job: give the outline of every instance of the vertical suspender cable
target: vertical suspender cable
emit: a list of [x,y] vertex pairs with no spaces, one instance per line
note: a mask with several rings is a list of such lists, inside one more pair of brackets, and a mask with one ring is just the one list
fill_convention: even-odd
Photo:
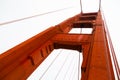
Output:
[[80,79],[80,71],[79,73],[80,69],[80,53],[79,51],[78,58],[78,80]]
[[75,76],[74,78],[76,71],[76,64],[75,66],[76,62],[74,62],[73,68],[73,72],[71,74],[73,75],[69,76],[72,78],[69,79],[74,80],[75,80]]
[[66,62],[68,58],[68,56],[71,54],[68,54],[65,60],[64,61],[64,62],[58,72],[55,78],[55,80],[56,80],[59,74]]
[[[74,63],[72,67],[72,71],[68,80],[71,80],[72,78],[71,78],[72,74],[74,74],[75,71],[74,69],[75,69],[75,59],[74,59]],[[74,72],[73,72],[74,71]]]
[[82,1],[80,0],[80,5],[81,13],[83,13],[82,5]]
[[80,28],[80,35],[82,32],[82,28]]
[[[78,63],[76,63],[75,66],[75,68],[72,79],[70,80],[77,80],[78,78],[78,74],[77,76],[78,72]],[[75,58],[75,63],[77,59],[78,62],[78,55],[76,53],[77,57],[76,55],[77,58]]]
[[54,62],[58,57],[62,51],[63,50],[61,50],[54,59],[45,71],[39,79],[40,80],[41,80],[48,70],[52,65]]
[[74,56],[73,56],[70,62],[65,74],[63,78],[63,80],[65,80],[66,77],[68,72],[69,71],[71,66],[73,62]]
[[[80,71],[80,51],[78,55],[78,80],[80,79],[80,72],[79,71]],[[82,28],[80,28],[80,35],[82,33]],[[81,0],[80,1],[81,2],[81,7],[82,7],[82,3]],[[81,10],[81,11],[83,11]],[[81,13],[82,13],[82,12]]]
[[99,12],[101,9],[101,0],[99,0]]

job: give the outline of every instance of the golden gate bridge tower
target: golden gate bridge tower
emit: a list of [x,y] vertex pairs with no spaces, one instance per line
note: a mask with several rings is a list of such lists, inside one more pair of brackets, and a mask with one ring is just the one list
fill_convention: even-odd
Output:
[[[27,40],[20,44],[7,51],[0,55],[0,80],[24,80],[28,78],[31,74],[51,53],[54,49],[61,49],[59,48],[66,49],[75,50],[81,52],[82,52],[83,58],[82,64],[83,65],[79,66],[81,70],[81,80],[120,80],[120,71],[115,54],[114,49],[112,45],[112,41],[111,41],[108,29],[106,25],[104,17],[100,9],[99,8],[98,12],[84,13],[81,11],[81,13],[74,16],[70,18],[55,26],[51,27],[44,31]],[[70,30],[75,29],[81,29],[82,31],[82,28],[88,28],[92,29],[92,30],[91,34],[83,34],[79,33],[77,34],[69,33]]]

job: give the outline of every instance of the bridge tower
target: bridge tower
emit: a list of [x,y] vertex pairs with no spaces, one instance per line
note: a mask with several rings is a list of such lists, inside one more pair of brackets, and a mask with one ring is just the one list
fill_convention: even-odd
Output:
[[[46,58],[54,49],[59,49],[59,48],[76,50],[80,52],[82,52],[83,58],[83,60],[81,68],[82,72],[81,73],[82,75],[81,80],[115,80],[115,73],[116,73],[118,80],[120,80],[120,71],[116,60],[115,55],[113,52],[113,48],[110,46],[112,45],[111,43],[109,34],[103,18],[100,11],[92,13],[82,13],[74,16],[55,26],[53,26],[42,32],[27,40],[11,49],[7,51],[0,55],[0,80],[23,80],[27,79],[30,75]],[[69,31],[74,28],[91,28],[92,30],[93,31],[89,34],[80,34],[82,33],[76,34],[70,34]],[[114,68],[113,66],[113,62],[115,66]],[[115,72],[114,70],[115,67]]]

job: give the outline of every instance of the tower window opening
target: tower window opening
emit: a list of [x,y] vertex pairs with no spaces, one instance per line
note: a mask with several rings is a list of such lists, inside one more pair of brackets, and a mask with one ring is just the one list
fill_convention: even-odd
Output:
[[72,28],[69,33],[70,34],[92,34],[93,28]]

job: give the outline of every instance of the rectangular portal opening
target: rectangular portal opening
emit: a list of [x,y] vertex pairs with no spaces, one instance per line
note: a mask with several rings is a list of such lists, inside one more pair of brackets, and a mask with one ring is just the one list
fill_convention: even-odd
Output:
[[70,34],[92,34],[93,28],[72,28],[69,33]]
[[54,49],[51,53],[38,68],[26,79],[29,80],[69,80],[71,79],[78,80],[78,78],[79,76],[79,80],[80,80],[81,76],[81,67],[83,59],[82,53],[79,52],[75,50],[63,49]]

